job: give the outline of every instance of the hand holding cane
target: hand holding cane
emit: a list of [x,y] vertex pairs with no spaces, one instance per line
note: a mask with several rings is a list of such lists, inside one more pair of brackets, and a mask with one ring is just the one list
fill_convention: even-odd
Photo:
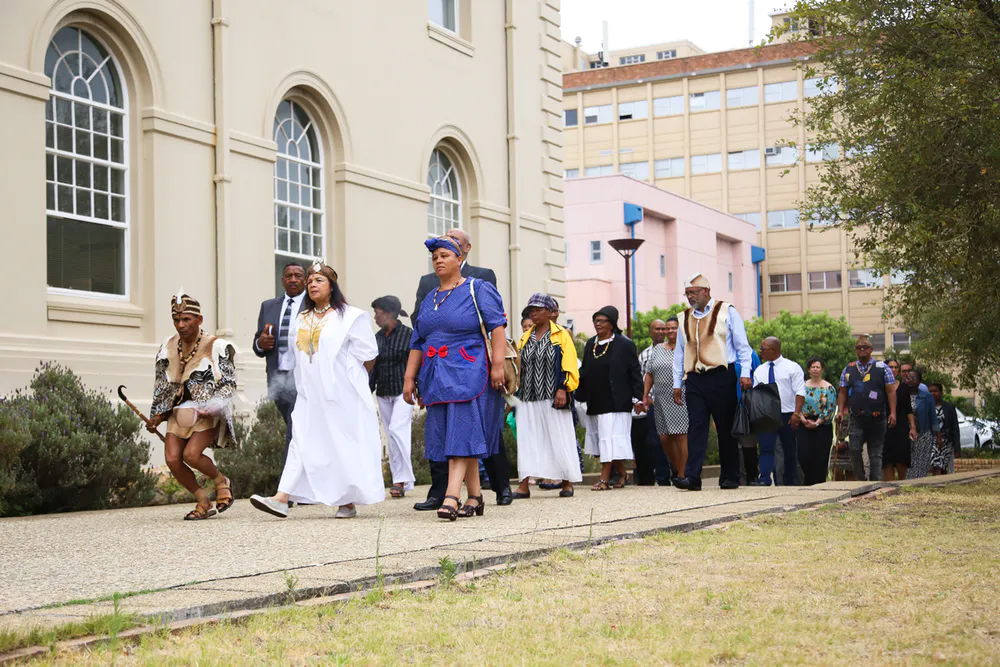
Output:
[[127,387],[124,385],[120,385],[117,391],[119,398],[142,420],[147,427],[149,429],[158,436],[161,441],[166,441],[163,435],[151,427],[151,420],[146,417],[132,402],[128,400],[123,391]]

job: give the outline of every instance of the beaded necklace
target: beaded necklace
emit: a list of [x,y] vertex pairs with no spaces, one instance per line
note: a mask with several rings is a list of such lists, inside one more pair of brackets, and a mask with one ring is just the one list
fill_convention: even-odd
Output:
[[443,305],[445,301],[449,298],[454,291],[461,283],[461,281],[458,283],[449,290],[440,303],[437,301],[437,297],[440,292],[440,287],[436,289],[432,297],[434,305],[434,310],[437,311],[440,305]]
[[179,360],[181,373],[183,373],[187,364],[194,358],[200,346],[204,332],[200,328],[199,333],[195,343],[189,354],[185,355],[183,353],[183,340],[178,335],[177,350]]
[[[595,347],[593,355],[595,359],[603,357],[611,347],[612,337],[605,343],[601,344],[595,343]],[[601,348],[603,350],[601,352],[597,352],[597,348]]]

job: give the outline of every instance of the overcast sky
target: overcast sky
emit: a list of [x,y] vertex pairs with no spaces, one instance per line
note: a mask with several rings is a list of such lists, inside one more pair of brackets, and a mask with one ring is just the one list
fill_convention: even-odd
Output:
[[[591,54],[600,50],[602,37],[602,21],[608,21],[610,47],[614,50],[687,39],[706,51],[711,52],[748,47],[749,0],[562,0],[562,38],[572,44],[576,36],[582,37],[582,49]],[[754,0],[754,41],[758,44],[770,28],[771,21],[768,15],[777,9],[789,5],[785,0]]]

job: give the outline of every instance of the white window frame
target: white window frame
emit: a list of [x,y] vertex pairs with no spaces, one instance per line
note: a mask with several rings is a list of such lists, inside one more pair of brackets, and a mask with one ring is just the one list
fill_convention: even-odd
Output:
[[579,177],[580,170],[577,168],[572,169],[568,169],[564,170],[564,179],[575,178]]
[[636,161],[638,162],[622,163],[619,164],[619,172],[624,175],[629,176],[638,180],[645,181],[649,181],[649,170],[648,161]]
[[772,210],[767,212],[767,227],[772,230],[789,229],[797,228],[800,226],[799,211],[796,209],[785,209],[781,210]]
[[913,275],[913,271],[903,270],[894,270],[890,272],[889,279],[890,285],[902,285],[908,283]]
[[672,96],[657,98],[653,99],[653,105],[654,117],[658,117],[683,115],[684,111],[684,99],[683,95]]
[[796,148],[788,146],[774,147],[778,149],[778,155],[765,155],[765,167],[786,166],[793,165],[797,163],[799,159],[799,152]]
[[760,169],[760,153],[759,149],[748,149],[748,150],[729,152],[727,158],[728,171]]
[[735,108],[751,106],[756,106],[758,103],[758,86],[752,86],[727,89],[727,108]]
[[672,178],[683,177],[685,174],[685,161],[683,157],[677,157],[675,158],[667,158],[654,161],[654,176],[656,179],[665,178]]
[[807,99],[824,95],[836,93],[838,89],[837,80],[833,77],[826,78],[822,77],[813,77],[804,80],[803,84],[804,96]]
[[848,287],[851,289],[876,289],[884,286],[884,281],[882,275],[871,269],[850,269],[848,273]]
[[754,224],[757,231],[761,231],[761,226],[762,218],[760,212],[748,212],[750,213],[732,214],[736,217]]
[[632,54],[634,55],[620,56],[619,59],[620,65],[626,65],[637,64],[645,62],[645,54]]
[[689,112],[695,112],[716,110],[720,109],[720,91],[709,91],[701,93],[693,93],[689,95]]
[[691,156],[691,175],[719,173],[722,171],[722,166],[721,153],[697,155]]
[[764,89],[764,103],[768,104],[794,101],[798,99],[798,81],[786,81],[774,83],[765,84]]
[[676,49],[671,49],[667,50],[657,51],[657,59],[660,60],[672,59],[677,57],[677,53]]
[[603,263],[603,248],[601,240],[592,240],[589,244],[589,255],[591,264],[599,264]]
[[[611,104],[586,107],[584,109],[584,125],[591,125],[611,123],[613,115],[613,109]],[[595,119],[593,121],[589,120],[591,118]]]
[[[459,0],[429,0],[428,8],[430,21],[445,30],[458,34],[458,28],[460,24],[459,11]],[[452,26],[447,25],[447,21],[450,9],[454,25]],[[436,20],[436,8],[440,11],[441,20]]]
[[[648,118],[648,106],[646,100],[640,100],[629,102],[620,102],[618,105],[618,121],[624,121],[644,119]],[[628,115],[628,118],[623,117]]]
[[[784,293],[792,293],[801,292],[801,273],[797,274],[789,274],[769,274],[769,293],[775,294]],[[789,287],[789,278],[792,276],[799,276],[799,286],[797,289]]]
[[[126,302],[130,300],[131,245],[130,140],[130,103],[123,70],[111,50],[89,32],[71,24],[59,30],[77,30],[77,49],[63,54],[55,43],[56,33],[46,49],[53,48],[60,54],[52,73],[49,99],[46,103],[52,114],[53,148],[45,141],[46,162],[52,157],[53,172],[51,181],[46,173],[46,192],[51,184],[53,189],[53,207],[49,207],[46,200],[46,227],[49,217],[110,227],[123,230],[122,289],[121,294],[49,286],[46,274],[47,293],[55,295],[74,296],[101,300]],[[58,80],[55,73],[70,53],[82,53],[96,65],[94,73],[87,79],[82,79],[90,90],[90,82],[100,73],[105,86],[111,84],[103,73],[107,64],[112,66],[106,69],[111,77],[117,77],[117,90],[120,94],[120,108],[54,89]],[[91,215],[96,211],[96,196],[106,193],[95,186],[94,166],[108,167],[107,193],[108,199],[108,219],[103,219],[90,215],[77,214],[78,191],[89,191]],[[76,153],[76,121],[75,104],[87,105],[91,156]],[[73,212],[59,210],[58,190],[60,185],[69,186],[72,194]],[[93,157],[94,148],[93,137],[96,133],[107,137],[108,151],[106,160]],[[98,64],[83,49],[83,35],[107,53]],[[93,113],[94,109],[104,110],[108,116],[107,135],[95,132]],[[57,100],[70,102],[71,126],[57,122]],[[71,128],[72,150],[64,151],[59,148],[58,131],[59,126]],[[71,179],[69,183],[59,182],[59,158],[71,160]],[[77,185],[77,164],[87,164],[90,184],[86,187]],[[122,197],[123,221],[113,221],[113,199],[116,195]],[[112,192],[112,170],[122,173],[122,194]],[[121,140],[121,162],[113,162],[112,139]],[[117,137],[113,130],[112,114],[121,115],[121,134]],[[70,84],[71,91],[77,79],[73,78]],[[46,241],[46,263],[48,249]]]
[[808,272],[808,283],[810,291],[838,291],[842,289],[842,282],[843,276],[841,271],[837,270],[832,270],[828,271]]
[[[912,334],[909,332],[891,332],[891,341],[892,349],[898,352],[909,352],[912,345]],[[905,337],[905,342],[900,345],[897,345],[897,336]]]
[[839,159],[839,146],[836,144],[829,144],[827,145],[818,147],[814,146],[807,146],[806,151],[806,163],[824,162]]
[[[433,151],[428,166],[428,185],[431,189],[430,200],[428,204],[428,238],[434,238],[443,236],[451,229],[460,228],[463,214],[462,209],[462,185],[455,164],[450,157],[439,148]],[[438,166],[438,177],[432,179],[432,170],[434,166]],[[438,215],[435,210],[435,202],[440,203],[442,214]],[[453,210],[456,214],[450,217],[442,213],[446,210]],[[449,188],[453,196],[448,196]]]
[[596,166],[586,167],[583,174],[588,177],[612,175],[614,173],[614,169],[613,165],[598,165]]

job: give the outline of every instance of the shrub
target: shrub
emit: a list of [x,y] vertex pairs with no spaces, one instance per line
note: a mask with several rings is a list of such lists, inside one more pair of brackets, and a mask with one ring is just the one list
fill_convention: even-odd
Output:
[[140,431],[142,424],[125,406],[112,404],[102,392],[86,389],[74,372],[55,364],[43,363],[37,369],[28,389],[20,390],[0,402],[0,463],[4,469],[0,476],[0,515],[7,516],[126,507],[148,504],[154,497],[154,476],[146,470],[149,459],[149,448]]
[[231,480],[236,498],[246,498],[254,494],[271,495],[276,491],[282,470],[282,460],[285,448],[286,426],[284,420],[275,404],[269,400],[263,400],[257,405],[252,421],[236,420],[234,426],[236,441],[240,444],[213,451],[215,459],[221,472]]

